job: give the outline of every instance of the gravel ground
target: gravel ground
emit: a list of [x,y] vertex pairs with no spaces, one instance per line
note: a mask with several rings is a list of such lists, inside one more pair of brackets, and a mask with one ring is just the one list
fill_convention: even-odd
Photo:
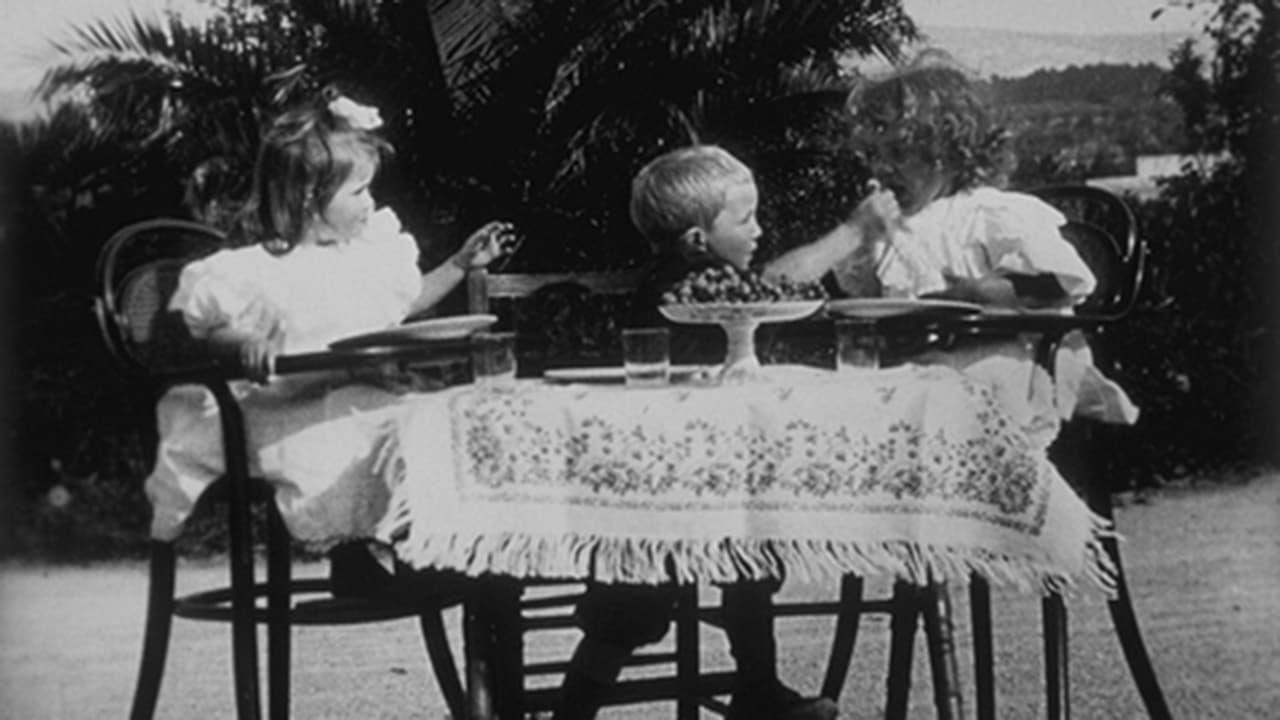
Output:
[[[1147,643],[1176,718],[1276,718],[1280,710],[1280,510],[1280,474],[1233,486],[1167,490],[1117,511],[1128,575]],[[146,582],[145,564],[131,563],[79,567],[0,564],[0,720],[91,719],[127,716],[140,644]],[[294,716],[300,718],[441,718],[446,717],[411,620],[376,625],[295,630]],[[1085,592],[1070,599],[1072,711],[1077,718],[1131,718],[1144,716],[1100,599]],[[229,642],[224,626],[177,620],[158,712],[160,718],[231,718]],[[1038,602],[1034,597],[997,591],[995,598],[998,703],[1002,718],[1042,717]],[[842,718],[877,718],[882,710],[887,628],[886,619],[871,615],[863,620],[854,666],[842,697]],[[804,691],[815,692],[825,663],[829,621],[785,620],[779,626],[784,678]],[[911,717],[932,717],[928,670],[919,644]],[[203,587],[222,578],[222,570],[209,565],[186,564],[179,570],[181,587]],[[609,710],[603,718],[672,717],[669,704]],[[963,680],[972,689],[965,662],[970,648],[963,593],[956,593]],[[834,587],[793,585],[782,592],[790,597],[832,597]],[[720,636],[707,634],[707,666],[725,662]],[[560,653],[573,637],[550,638],[530,650],[537,655]],[[446,618],[458,648],[456,611]]]

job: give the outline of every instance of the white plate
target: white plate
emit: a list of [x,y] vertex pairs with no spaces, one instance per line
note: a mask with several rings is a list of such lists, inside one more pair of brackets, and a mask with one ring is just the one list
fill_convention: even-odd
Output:
[[661,305],[660,310],[665,317],[674,322],[690,324],[713,324],[734,323],[749,320],[760,322],[782,322],[801,319],[815,313],[823,304],[823,300],[804,300],[799,301],[732,303],[698,303]]
[[[615,366],[603,366],[599,367],[559,368],[545,370],[543,376],[548,382],[563,383],[589,383],[620,384],[625,382],[625,371],[623,367]],[[674,382],[686,381],[693,378],[705,370],[705,366],[697,365],[678,365],[670,367],[670,379]]]
[[982,306],[968,302],[940,299],[886,298],[850,298],[827,301],[825,310],[830,314],[865,319],[875,319],[917,313],[957,315],[980,314],[983,310]]
[[408,343],[453,340],[465,338],[478,331],[496,323],[498,318],[490,314],[475,314],[436,318],[408,323],[388,329],[350,336],[330,343],[332,349],[349,349],[385,345],[400,345]]

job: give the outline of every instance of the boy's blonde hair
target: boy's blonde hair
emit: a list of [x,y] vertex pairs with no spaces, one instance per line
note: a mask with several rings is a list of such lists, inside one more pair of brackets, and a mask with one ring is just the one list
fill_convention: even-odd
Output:
[[658,252],[673,250],[683,233],[693,227],[709,228],[724,207],[727,190],[735,184],[755,181],[750,168],[723,148],[713,145],[695,145],[668,152],[652,160],[638,172],[632,183],[629,215],[636,227]]

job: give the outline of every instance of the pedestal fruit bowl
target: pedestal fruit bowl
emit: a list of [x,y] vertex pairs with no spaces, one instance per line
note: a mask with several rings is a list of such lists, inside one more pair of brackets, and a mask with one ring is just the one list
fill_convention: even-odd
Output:
[[665,293],[660,311],[670,321],[683,324],[718,324],[726,334],[728,344],[726,356],[720,375],[721,380],[738,381],[751,379],[759,375],[760,363],[757,356],[754,339],[756,329],[762,324],[795,321],[809,316],[818,311],[824,303],[825,294],[818,284],[771,283],[748,271],[741,271],[729,266],[716,266],[691,275]]

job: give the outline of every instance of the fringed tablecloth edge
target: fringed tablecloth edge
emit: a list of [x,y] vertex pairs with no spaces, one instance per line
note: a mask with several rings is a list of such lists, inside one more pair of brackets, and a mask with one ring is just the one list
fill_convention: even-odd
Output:
[[1080,568],[1064,568],[1023,556],[999,555],[976,549],[903,542],[862,543],[821,540],[728,540],[697,542],[615,537],[586,537],[578,535],[534,536],[526,533],[440,534],[415,534],[396,544],[400,558],[414,567],[448,568],[473,576],[497,574],[523,579],[542,577],[589,579],[606,583],[654,584],[669,583],[722,583],[787,576],[807,580],[832,580],[848,574],[870,577],[888,575],[922,585],[932,579],[965,583],[974,572],[995,585],[1062,593],[1072,589],[1081,575],[1109,597],[1115,594],[1115,568],[1101,541],[1109,531],[1100,526],[1082,551]]

